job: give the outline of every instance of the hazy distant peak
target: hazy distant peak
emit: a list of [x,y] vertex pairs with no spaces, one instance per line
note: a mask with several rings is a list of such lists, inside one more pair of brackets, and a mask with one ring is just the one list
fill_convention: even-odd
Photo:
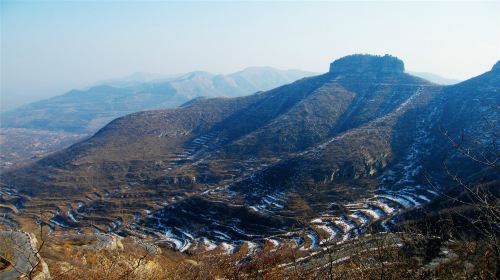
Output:
[[215,75],[213,74],[208,72],[202,71],[192,71],[194,72],[189,72],[185,74],[178,78],[180,80],[186,80],[198,78],[211,78]]
[[247,67],[240,71],[239,72],[259,71],[267,70],[268,71],[275,71],[278,69],[268,66],[249,66],[251,67]]
[[460,80],[452,79],[444,77],[441,76],[433,73],[423,72],[418,72],[408,71],[408,73],[414,76],[416,76],[429,81],[436,84],[445,85],[452,85],[461,82]]
[[117,87],[125,87],[150,82],[157,80],[167,79],[173,77],[172,75],[168,75],[156,73],[142,72],[135,72],[131,74],[123,77],[110,79],[106,80],[102,80],[95,83],[94,86],[107,85]]
[[396,57],[387,54],[383,56],[363,54],[355,54],[340,58],[331,63],[329,72],[334,74],[341,73],[358,73],[371,72],[394,73],[404,73],[404,65],[403,61]]
[[192,99],[200,96],[213,97],[229,96],[233,97],[246,95],[261,91],[269,90],[314,74],[309,72],[301,71],[278,70],[270,67],[251,67],[236,73],[225,75],[216,75],[203,71],[196,71],[174,75],[166,75],[137,72],[120,79],[102,81],[82,90],[77,90],[45,100],[30,104],[1,116],[3,127],[31,128],[45,130],[89,133],[94,131],[114,118],[130,113],[144,110],[176,107],[191,100],[189,104],[196,103],[199,99]]
[[141,72],[135,72],[128,76],[129,79],[139,80],[143,81],[152,80],[165,77],[165,76],[166,75],[157,73]]
[[245,68],[242,70],[228,75],[230,76],[241,75],[241,74],[250,73],[257,73],[261,74],[266,73],[270,73],[291,74],[295,74],[304,75],[308,76],[318,74],[316,73],[311,72],[295,69],[291,69],[283,70],[268,66],[253,66]]

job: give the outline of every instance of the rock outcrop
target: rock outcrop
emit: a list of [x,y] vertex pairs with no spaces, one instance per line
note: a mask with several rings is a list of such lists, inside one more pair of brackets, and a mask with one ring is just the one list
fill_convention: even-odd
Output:
[[365,73],[369,72],[392,73],[404,73],[404,65],[403,61],[394,56],[388,55],[380,56],[357,54],[353,54],[336,60],[330,64],[330,68],[329,73],[335,74],[346,73]]

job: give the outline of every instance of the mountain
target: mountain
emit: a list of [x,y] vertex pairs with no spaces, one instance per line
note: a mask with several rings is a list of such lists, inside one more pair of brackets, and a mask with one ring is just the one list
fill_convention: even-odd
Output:
[[155,73],[140,72],[136,72],[127,76],[113,79],[106,80],[102,80],[95,83],[94,86],[105,85],[116,87],[126,87],[131,86],[163,80],[169,80],[174,79],[183,75],[183,74],[166,75]]
[[113,119],[134,112],[151,109],[176,107],[194,98],[201,96],[213,97],[222,96],[238,96],[247,95],[258,91],[267,90],[313,74],[312,73],[295,70],[279,70],[267,67],[254,67],[229,75],[215,75],[201,71],[163,77],[157,74],[136,73],[126,78],[100,82],[102,84],[83,90],[73,90],[63,95],[30,104],[2,114],[1,119],[1,125],[5,128],[22,128],[55,131],[63,131],[73,133],[93,133]]
[[497,107],[500,88],[499,62],[489,72],[453,86],[441,86],[405,73],[403,61],[393,56],[352,55],[333,61],[328,73],[303,79],[271,90],[243,97],[198,99],[179,108],[139,112],[115,119],[90,138],[23,168],[2,174],[2,204],[6,210],[4,216],[13,226],[25,223],[24,217],[36,217],[41,208],[46,214],[42,221],[56,231],[113,233],[124,236],[149,237],[181,251],[211,250],[217,247],[227,252],[234,252],[245,246],[276,247],[282,244],[294,244],[306,251],[334,242],[350,240],[370,230],[386,231],[398,223],[398,214],[440,199],[443,193],[455,187],[441,164],[448,161],[448,166],[469,180],[498,182],[498,175],[461,155],[448,140],[462,140],[481,155],[491,142],[487,133],[483,142],[468,140],[499,120]]
[[442,85],[451,85],[456,84],[460,82],[460,80],[446,78],[436,74],[425,72],[417,72],[409,71],[409,74],[422,78],[437,84]]
[[[131,113],[150,109],[173,108],[200,97],[235,96],[241,96],[273,88],[313,74],[297,70],[279,70],[268,67],[253,67],[228,75],[215,75],[202,71],[167,76],[158,74],[136,73],[124,78],[102,81],[98,85],[82,90],[73,90],[63,95],[30,104],[9,112],[2,113],[0,117],[2,139],[2,148],[0,152],[0,158],[4,159],[0,165],[0,169],[11,169],[70,145],[93,134],[100,128],[115,118]],[[31,149],[25,149],[17,143],[22,143]]]

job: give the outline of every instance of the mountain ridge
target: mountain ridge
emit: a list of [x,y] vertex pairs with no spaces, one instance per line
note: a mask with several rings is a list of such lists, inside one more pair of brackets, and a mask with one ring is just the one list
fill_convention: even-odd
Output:
[[[279,70],[269,67],[250,67],[238,72],[227,75],[217,75],[201,71],[196,71],[184,74],[165,76],[154,74],[135,73],[128,77],[101,82],[93,87],[77,90],[72,90],[63,95],[31,103],[12,111],[0,114],[0,123],[2,131],[2,140],[5,146],[0,152],[0,156],[3,160],[0,165],[0,169],[11,169],[26,163],[90,136],[107,123],[118,117],[138,111],[177,107],[201,96],[209,97],[224,96],[241,96],[264,90],[270,89],[283,84],[289,83],[313,73],[296,70]],[[26,143],[31,147],[28,153],[15,143]],[[70,138],[74,142],[67,142]]]
[[[235,250],[247,242],[265,243],[271,238],[279,244],[293,242],[305,250],[316,250],[320,244],[353,239],[371,228],[385,231],[397,222],[397,214],[440,198],[425,179],[435,180],[445,192],[449,184],[436,160],[454,152],[438,129],[440,124],[454,135],[460,131],[475,134],[481,113],[492,106],[500,88],[500,75],[492,71],[453,86],[440,86],[404,73],[404,66],[396,57],[353,56],[353,64],[343,69],[304,79],[264,92],[244,97],[203,99],[180,108],[140,112],[118,118],[97,132],[92,138],[38,161],[29,167],[3,174],[1,181],[7,189],[15,189],[23,199],[23,207],[27,213],[38,207],[46,209],[52,216],[44,222],[54,229],[77,230],[96,228],[101,231],[127,236],[150,235],[180,251],[193,250],[206,243]],[[480,172],[477,166],[464,163],[459,157],[455,157],[455,167]],[[349,58],[344,58],[332,65],[349,64]]]
[[[8,112],[2,113],[2,127],[28,128],[81,133],[95,132],[95,130],[116,117],[137,111],[148,109],[176,107],[198,96],[238,96],[250,94],[262,90],[266,90],[298,79],[313,73],[302,71],[279,70],[268,67],[255,67],[227,75],[215,75],[207,72],[197,71],[185,74],[173,75],[163,79],[140,79],[135,81],[115,79],[110,82],[104,81],[100,84],[83,90],[72,90],[65,94],[45,100],[38,101]],[[260,71],[264,71],[270,77],[266,81],[258,77]],[[71,121],[72,124],[65,124]]]

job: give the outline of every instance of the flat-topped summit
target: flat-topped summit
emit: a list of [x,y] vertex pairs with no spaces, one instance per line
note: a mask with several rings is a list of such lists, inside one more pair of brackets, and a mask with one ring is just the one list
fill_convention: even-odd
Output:
[[330,64],[330,68],[329,72],[334,74],[345,73],[357,73],[370,72],[393,73],[404,73],[404,65],[403,61],[396,57],[390,55],[378,56],[374,55],[358,54],[354,54],[336,60]]

